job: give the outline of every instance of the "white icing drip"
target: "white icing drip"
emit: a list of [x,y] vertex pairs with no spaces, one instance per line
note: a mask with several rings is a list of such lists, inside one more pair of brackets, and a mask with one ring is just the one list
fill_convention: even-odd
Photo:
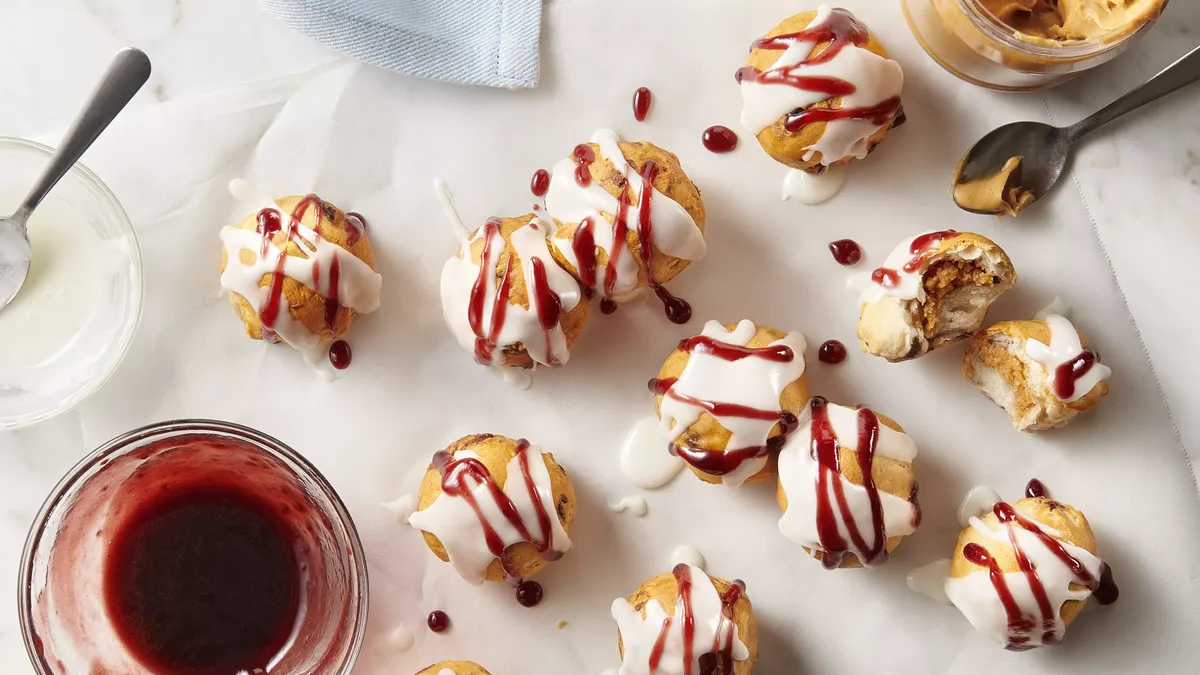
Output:
[[390,632],[387,640],[389,645],[394,649],[400,652],[405,652],[411,649],[415,643],[415,635],[409,630],[405,624],[401,623]]
[[[610,257],[615,246],[623,247],[618,256],[612,298],[621,301],[639,288],[640,259],[628,246],[627,241],[615,242],[612,222],[618,211],[618,200],[594,181],[585,187],[578,184],[575,178],[576,164],[571,158],[563,158],[552,169],[552,177],[545,200],[547,212],[560,222],[581,223],[588,218],[596,247]],[[701,230],[685,208],[651,186],[650,217],[653,227],[653,247],[664,255],[691,261],[701,260],[706,251],[706,244]],[[635,198],[626,211],[625,221],[631,232],[638,230],[640,197],[645,181],[626,159],[619,146],[620,138],[612,130],[598,130],[591,141],[598,146],[597,160],[604,158],[617,167],[634,188]],[[579,261],[569,240],[553,239],[551,243],[567,262],[578,269]],[[597,265],[595,289],[604,290],[607,272],[606,265]]]
[[438,675],[456,675],[455,671],[449,668],[444,668],[439,671]]
[[[779,456],[779,483],[787,498],[787,508],[777,525],[785,537],[814,551],[823,549],[817,526],[818,518],[817,509],[820,465],[813,452],[812,409],[811,403],[800,418],[798,429],[784,445]],[[836,478],[840,482],[852,521],[868,546],[881,544],[870,540],[874,535],[874,517],[867,489],[848,480],[843,473],[838,472]],[[883,537],[905,536],[914,532],[917,507],[909,501],[878,489],[882,510]],[[910,437],[879,422],[875,457],[885,457],[910,464],[917,456],[917,447]],[[841,449],[858,450],[858,410],[827,402],[826,414]],[[838,529],[852,551],[865,563],[863,551],[857,551],[849,533],[846,520],[832,491],[835,485],[831,480],[827,500],[832,506]]]
[[1059,315],[1069,319],[1072,309],[1067,302],[1056,296],[1047,306],[1037,312],[1034,318],[1037,320],[1044,320],[1050,315]]
[[[289,213],[268,199],[262,199],[260,208],[277,210],[285,235],[290,229],[294,232],[291,242],[296,243],[308,257],[291,256],[257,231],[228,226],[221,228],[220,235],[228,261],[220,279],[223,290],[243,296],[257,311],[265,305],[271,292],[270,285],[260,286],[262,277],[277,273],[281,258],[283,262],[282,273],[326,298],[336,297],[340,306],[365,314],[375,311],[379,306],[382,277],[361,260],[345,249],[324,239],[315,231],[294,220]],[[330,342],[315,334],[291,316],[286,299],[282,298],[273,329],[264,326],[264,332],[273,331],[283,341],[300,351],[309,364],[318,366],[327,355]],[[257,200],[260,196],[257,190],[245,181],[236,178],[228,185],[232,194],[240,199],[252,196]],[[336,262],[339,269],[337,289],[330,286],[331,276],[329,271]],[[254,258],[250,264],[241,258],[244,251]],[[313,206],[320,213],[323,207],[319,202]]]
[[[1069,320],[1059,315],[1050,315],[1045,318],[1051,332],[1051,342],[1049,346],[1031,338],[1026,341],[1025,349],[1029,358],[1043,365],[1048,371],[1048,390],[1057,396],[1055,383],[1058,368],[1062,365],[1072,362],[1084,352],[1079,334]],[[1098,356],[1093,366],[1081,377],[1076,380],[1072,395],[1062,400],[1072,402],[1086,395],[1098,384],[1111,376],[1111,369],[1100,362]]]
[[[409,516],[409,525],[434,535],[440,540],[457,572],[468,582],[478,585],[485,580],[487,568],[496,556],[489,549],[479,517],[467,499],[449,495],[442,491],[432,505]],[[501,490],[512,503],[525,527],[534,538],[548,543],[547,550],[557,554],[565,553],[572,545],[557,515],[549,473],[540,451],[531,445],[523,448],[508,462],[506,483]],[[497,533],[506,549],[514,544],[527,541],[518,530],[502,513],[485,482],[476,482],[467,474],[463,474],[463,482],[471,482],[470,492],[489,526]],[[535,497],[549,516],[551,532],[541,532],[534,501]],[[535,493],[531,494],[526,485],[521,465],[523,454],[526,458]],[[454,455],[455,461],[478,456],[469,451],[460,451]]]
[[957,511],[957,519],[961,527],[969,527],[971,519],[990,512],[996,503],[1000,501],[999,495],[991,488],[985,485],[979,485],[974,487],[966,494]]
[[[925,300],[925,291],[922,282],[924,265],[919,265],[914,271],[906,271],[905,266],[922,253],[914,254],[910,249],[917,238],[937,230],[929,230],[905,239],[891,252],[880,267],[894,271],[898,277],[898,283],[892,287],[887,287],[872,280],[873,271],[860,273],[850,277],[848,284],[850,288],[861,292],[860,305],[872,304],[890,296],[905,300],[917,299],[922,302]],[[965,259],[974,259],[983,253],[976,247],[971,247],[959,254]],[[924,255],[932,255],[937,249],[937,243],[926,247]]]
[[444,180],[439,177],[434,177],[434,188],[447,219],[456,238],[462,246],[471,239],[471,233],[464,223],[457,209],[452,193]]
[[[749,660],[749,651],[739,637],[736,624],[724,618],[721,598],[708,575],[701,569],[689,565],[691,580],[690,604],[695,621],[691,645],[692,663],[684,665],[683,622],[685,601],[682,595],[678,598],[673,614],[669,614],[658,600],[650,600],[644,607],[645,617],[624,598],[614,599],[611,612],[618,625],[624,652],[622,665],[617,675],[680,675],[685,672],[698,673],[700,656],[712,652],[714,644],[723,645],[732,642],[732,656],[735,661]],[[667,630],[657,670],[651,670],[649,663],[650,656],[665,626]],[[675,617],[667,624],[668,616]]]
[[[490,365],[505,366],[504,347],[520,343],[535,362],[545,365],[560,365],[566,363],[570,356],[561,323],[556,324],[549,332],[543,331],[538,314],[538,294],[534,292],[534,260],[540,260],[546,274],[547,285],[559,298],[562,313],[569,312],[577,306],[583,296],[579,285],[571,275],[556,264],[548,249],[547,238],[554,228],[554,223],[538,217],[510,233],[508,242],[523,275],[529,307],[509,303],[506,307],[504,320],[494,345],[487,354]],[[460,248],[459,254],[446,262],[441,279],[441,296],[445,321],[463,348],[475,352],[477,336],[469,318],[472,293],[480,274],[480,266],[472,262],[471,245],[478,241],[491,239],[487,260],[480,260],[487,270],[495,269],[501,262],[506,250],[505,242],[497,226],[486,225],[475,232]],[[481,333],[488,335],[491,329],[496,297],[501,284],[494,274],[484,274],[486,288],[482,306]]]
[[530,371],[522,368],[504,368],[500,370],[501,376],[505,383],[515,389],[522,391],[530,389],[532,385],[532,376]]
[[685,464],[682,459],[670,453],[668,449],[669,441],[661,430],[659,420],[655,417],[648,417],[639,421],[629,432],[621,449],[621,469],[626,478],[637,487],[645,489],[655,489],[663,486],[676,476]]
[[623,497],[618,500],[608,500],[607,505],[610,510],[617,513],[628,512],[632,515],[639,518],[645,516],[648,511],[648,506],[646,500],[639,496]]
[[415,495],[411,494],[406,494],[391,502],[379,504],[381,507],[387,510],[400,522],[407,524],[411,515],[417,510],[417,500]]
[[785,176],[783,184],[783,201],[793,199],[803,204],[814,205],[827,201],[837,194],[841,189],[845,181],[844,166],[831,166],[819,174],[792,168]]
[[[804,375],[806,340],[800,332],[793,332],[770,343],[767,347],[785,346],[791,349],[794,357],[784,362],[753,356],[730,361],[712,355],[702,348],[693,350],[683,371],[662,399],[660,407],[661,430],[674,442],[707,411],[700,406],[675,396],[683,396],[703,401],[735,404],[766,411],[782,411],[780,400],[783,390]],[[712,414],[714,418],[731,434],[726,451],[765,445],[779,418],[767,420]],[[746,346],[757,334],[753,321],[743,320],[730,332],[719,321],[709,321],[700,334],[723,343],[736,346]],[[763,468],[768,460],[765,455],[746,460],[734,471],[721,477],[725,485],[736,487]]]
[[694,568],[703,569],[707,567],[705,557],[696,549],[690,546],[684,545],[680,545],[673,550],[671,556],[671,563],[673,567],[682,564],[686,564]]
[[[826,62],[803,66],[798,73],[808,77],[832,78],[851,83],[855,88],[855,92],[842,97],[841,108],[871,108],[900,95],[903,84],[903,73],[898,63],[848,43],[836,56]],[[764,83],[755,78],[745,78],[741,84],[743,99],[742,125],[756,135],[796,109],[805,108],[832,97],[819,91],[809,91],[781,83]],[[868,138],[885,126],[864,119],[842,119],[828,122],[819,140],[807,149],[803,161],[808,161],[817,150],[821,153],[821,163],[828,166],[846,157],[864,158],[868,151]],[[783,51],[767,72],[778,71],[806,61],[817,43],[813,41],[797,41]],[[818,27],[828,21],[835,10],[823,4],[808,28]]]
[[939,603],[947,605],[951,604],[945,592],[944,583],[949,576],[952,560],[943,558],[912,569],[907,576],[906,583],[911,591],[925,596]]
[[[1027,646],[1039,646],[1059,642],[1066,628],[1060,616],[1062,604],[1069,600],[1085,601],[1093,593],[1079,584],[1076,576],[1066,564],[1040,540],[1037,535],[1016,524],[1000,522],[990,525],[978,518],[971,518],[971,527],[998,545],[1012,549],[1011,536],[1015,536],[1017,545],[1035,569],[1053,612],[1051,617],[1042,617],[1029,580],[1022,571],[1003,573],[1003,579],[1023,615],[1031,620],[1032,628],[1028,631],[1019,631],[1011,634],[1006,610],[991,580],[988,566],[979,566],[964,577],[948,577],[945,583],[945,593],[977,630],[996,643],[1007,646],[1013,638],[1028,638]],[[1034,523],[1044,533],[1060,542],[1069,555],[1076,560],[1096,579],[1100,578],[1104,562],[1086,550],[1062,540],[1060,532],[1037,521],[1026,504],[1012,505],[1018,513]],[[1044,640],[1043,620],[1050,624],[1050,641]]]

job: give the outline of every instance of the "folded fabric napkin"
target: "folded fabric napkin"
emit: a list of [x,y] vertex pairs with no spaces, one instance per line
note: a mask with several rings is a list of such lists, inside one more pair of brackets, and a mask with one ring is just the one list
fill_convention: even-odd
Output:
[[542,0],[259,0],[262,6],[293,28],[349,56],[377,66],[432,79],[456,83],[513,88],[537,86],[539,70],[539,42]]

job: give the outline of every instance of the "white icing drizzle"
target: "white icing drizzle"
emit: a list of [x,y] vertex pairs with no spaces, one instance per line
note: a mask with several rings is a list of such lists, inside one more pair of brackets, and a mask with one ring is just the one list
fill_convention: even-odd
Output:
[[449,668],[444,668],[439,671],[438,675],[456,675],[455,671]]
[[530,389],[532,385],[532,375],[528,370],[513,368],[501,368],[500,373],[503,381],[509,386],[517,390],[522,391]]
[[[624,653],[618,675],[695,675],[699,673],[700,656],[714,652],[716,647],[728,647],[734,661],[749,660],[749,650],[739,637],[737,625],[726,616],[724,602],[708,575],[700,568],[684,564],[676,567],[676,578],[690,579],[690,589],[685,590],[682,583],[673,614],[669,614],[658,600],[650,600],[644,607],[645,617],[624,598],[615,599],[610,612],[618,625]],[[685,608],[690,606],[695,628],[690,645],[684,645]],[[650,668],[651,655],[657,651],[661,655],[657,668]],[[685,660],[685,647],[691,654],[690,663]]]
[[[924,303],[925,295],[923,280],[924,265],[919,263],[913,266],[913,261],[920,261],[936,252],[940,242],[957,235],[952,231],[946,231],[946,237],[931,237],[916,253],[912,251],[913,245],[919,238],[939,233],[935,230],[929,230],[905,239],[892,251],[878,269],[887,270],[895,273],[897,281],[894,285],[887,286],[873,279],[874,271],[860,273],[850,277],[848,284],[850,288],[861,292],[860,306],[881,301],[886,297],[893,297],[903,300],[916,299]],[[983,254],[983,250],[971,245],[957,254],[963,259],[972,260]]]
[[[440,540],[457,572],[470,583],[481,584],[485,579],[488,567],[501,553],[490,548],[487,531],[493,532],[504,550],[522,541],[544,548],[543,557],[556,560],[572,545],[557,515],[549,473],[540,450],[522,441],[507,467],[507,478],[498,500],[489,486],[494,479],[480,480],[470,469],[487,470],[474,453],[466,450],[455,453],[449,467],[441,464],[443,490],[431,505],[410,515],[409,525],[434,535]],[[470,497],[447,493],[447,470]],[[505,502],[510,502],[518,517],[515,523],[504,514]],[[548,516],[549,531],[544,531],[539,523],[539,509]],[[436,465],[446,452],[434,456]],[[527,538],[521,531],[522,527],[530,534]]]
[[[583,297],[580,287],[573,277],[556,264],[548,249],[548,237],[554,230],[555,224],[538,216],[509,234],[508,248],[499,230],[498,220],[492,220],[479,229],[460,247],[459,254],[446,262],[441,279],[441,297],[445,321],[462,347],[475,352],[477,360],[485,365],[504,366],[506,358],[503,348],[520,343],[536,363],[555,367],[567,362],[570,356],[560,320],[548,331],[542,328],[540,313],[554,312],[553,308],[541,306],[534,270],[536,263],[544,270],[546,283],[552,293],[557,295],[562,314],[573,310]],[[491,271],[510,263],[521,266],[529,307],[512,304],[507,296],[499,297],[504,285]],[[481,255],[483,292],[478,326],[473,326],[471,320],[471,303],[481,276],[481,266],[472,261],[471,245],[483,240],[485,256]],[[492,325],[498,303],[504,303],[503,322],[498,326]],[[495,341],[489,339],[496,327]]]
[[[841,108],[872,108],[899,96],[903,85],[903,73],[898,63],[852,44],[847,44],[831,60],[804,65],[798,72],[805,77],[838,79],[853,85],[854,92],[842,97]],[[796,109],[805,108],[833,97],[826,93],[803,89],[779,82],[764,82],[757,78],[742,78],[741,86],[743,98],[742,125],[756,135]],[[847,157],[864,158],[868,150],[868,138],[889,123],[879,124],[869,119],[839,119],[828,122],[818,141],[808,148],[803,160],[808,161],[816,150],[821,153],[821,164],[828,165]],[[806,61],[819,40],[797,40],[781,53],[765,73],[767,77]],[[838,13],[851,14],[845,10],[836,10],[822,4],[806,30],[812,30],[828,23]]]
[[[919,521],[919,509],[916,504],[882,490],[876,490],[880,501],[881,513],[874,513],[868,488],[848,480],[840,470],[825,487],[826,493],[822,499],[820,473],[825,470],[818,458],[816,443],[822,437],[814,432],[814,406],[811,401],[800,420],[798,429],[784,445],[779,456],[779,484],[787,498],[787,507],[777,525],[785,537],[814,551],[824,551],[821,534],[820,503],[827,504],[839,534],[846,542],[848,551],[853,552],[866,565],[877,563],[854,543],[850,533],[852,524],[868,547],[884,548],[887,538],[911,534]],[[825,414],[839,449],[858,451],[860,410],[825,402]],[[895,430],[880,421],[877,425],[878,433],[873,458],[884,457],[911,464],[917,454],[917,446],[908,435]],[[876,517],[881,519],[883,541],[874,541]],[[837,498],[838,489],[844,497],[848,519]],[[835,566],[840,562],[840,552],[835,550],[833,560],[826,561]]]
[[417,500],[415,495],[411,494],[407,494],[401,496],[394,501],[380,504],[381,507],[387,510],[400,522],[407,524],[411,515],[417,510]]
[[[263,277],[279,272],[312,290],[324,298],[335,298],[340,306],[365,314],[379,308],[382,277],[364,262],[345,249],[324,239],[315,231],[302,224],[247,182],[237,178],[229,183],[230,192],[238,199],[252,199],[261,205],[260,210],[273,209],[279,217],[282,233],[291,235],[289,242],[297,244],[308,257],[290,256],[269,238],[255,230],[226,226],[219,231],[228,261],[220,278],[223,291],[239,294],[261,313],[271,298],[271,284],[260,286]],[[330,341],[315,334],[291,316],[286,299],[281,298],[273,327],[263,324],[264,339],[272,333],[299,351],[310,365],[318,365],[327,356]],[[332,285],[330,269],[338,269],[336,288]],[[321,213],[323,206],[318,200],[312,207]],[[248,263],[242,259],[243,252],[253,259]]]
[[687,564],[694,568],[705,569],[707,565],[704,556],[696,549],[690,546],[684,545],[680,545],[673,550],[671,556],[671,563],[673,567],[680,564]]
[[[615,242],[612,222],[618,212],[618,199],[594,181],[580,187],[575,176],[577,165],[572,158],[564,158],[554,165],[545,203],[547,212],[559,222],[583,224],[587,219],[596,246],[611,259],[614,246],[620,246],[611,298],[621,301],[641,287],[640,257],[628,248],[628,241]],[[707,250],[702,231],[685,208],[650,185],[653,191],[650,206],[653,247],[664,255],[691,261],[701,260]],[[619,147],[620,139],[614,131],[601,129],[593,135],[591,142],[598,146],[597,159],[606,159],[619,169],[634,189],[634,200],[625,211],[625,221],[630,231],[638,231],[640,196],[647,183],[628,161]],[[560,255],[575,268],[579,270],[579,260],[570,241],[556,238],[550,241]],[[608,272],[606,265],[597,265],[594,289],[603,296]]]
[[[1043,365],[1048,371],[1048,390],[1057,396],[1062,383],[1057,382],[1059,367],[1074,361],[1083,355],[1085,351],[1078,333],[1070,321],[1062,316],[1052,314],[1045,317],[1051,333],[1051,342],[1049,346],[1031,338],[1026,341],[1025,349],[1029,358]],[[1084,396],[1098,384],[1111,376],[1111,369],[1101,363],[1098,356],[1091,352],[1095,362],[1083,375],[1075,379],[1071,395],[1059,398],[1065,402],[1072,402]]]
[[991,488],[985,485],[978,485],[969,490],[960,504],[957,513],[957,520],[961,527],[968,527],[972,518],[978,517],[991,511],[995,504],[1001,500],[998,494]]
[[1072,310],[1071,305],[1056,295],[1053,300],[1046,306],[1036,313],[1034,318],[1037,320],[1044,320],[1050,315],[1059,315],[1069,319]]
[[843,166],[830,166],[820,173],[816,173],[792,168],[785,176],[783,184],[783,201],[794,200],[807,205],[814,205],[827,201],[837,194],[843,186],[845,181],[845,172]]
[[668,451],[669,441],[661,430],[659,418],[648,417],[641,420],[631,428],[621,449],[621,469],[626,478],[635,486],[644,489],[655,489],[663,486],[676,476],[684,466],[683,460]]
[[415,643],[415,635],[407,627],[403,622],[392,630],[388,636],[388,644],[394,649],[400,652],[405,652],[411,649]]
[[[762,348],[785,347],[791,350],[791,358],[781,361],[752,354],[735,360],[728,360],[714,355],[702,346],[692,350],[687,364],[675,383],[665,392],[660,405],[661,428],[672,444],[707,411],[710,403],[731,404],[764,412],[776,411],[780,416],[767,419],[747,416],[710,413],[731,435],[724,452],[753,448],[765,448],[771,431],[784,417],[780,399],[784,389],[804,375],[806,340],[800,332],[792,332]],[[718,321],[707,322],[700,336],[724,345],[744,347],[755,337],[757,330],[753,321],[743,320],[730,332]],[[736,487],[761,470],[768,460],[765,450],[760,456],[747,458],[735,470],[722,476],[724,485]]]
[[910,571],[906,578],[906,583],[911,591],[925,596],[939,603],[947,605],[951,604],[945,592],[944,584],[949,575],[952,561],[946,557],[915,568]]
[[616,513],[628,512],[632,515],[639,518],[645,516],[648,511],[648,506],[646,500],[642,497],[636,496],[622,498],[618,500],[609,500],[607,503],[609,509]]
[[[1078,576],[1034,533],[1015,523],[999,521],[991,524],[978,518],[971,518],[970,527],[997,545],[1012,550],[1014,555],[1023,555],[1028,561],[1052,611],[1049,616],[1042,615],[1032,582],[1024,572],[1008,572],[996,575],[985,565],[976,565],[975,569],[963,577],[947,577],[944,586],[945,594],[979,632],[995,642],[1010,648],[1022,649],[1059,643],[1066,627],[1060,616],[1062,604],[1069,600],[1085,601],[1094,592],[1082,585]],[[1058,531],[1036,520],[1027,504],[1019,504],[1009,506],[1046,535],[1058,541],[1069,556],[1075,559],[1093,579],[1101,579],[1104,562],[1084,549],[1064,541]],[[1002,580],[1020,611],[1020,620],[1015,622],[1010,618],[998,592],[994,576]]]

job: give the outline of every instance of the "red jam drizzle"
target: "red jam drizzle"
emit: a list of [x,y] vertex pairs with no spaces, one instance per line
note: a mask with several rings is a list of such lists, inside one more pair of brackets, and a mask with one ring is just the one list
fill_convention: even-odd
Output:
[[[786,411],[760,409],[739,404],[703,400],[675,390],[676,377],[649,380],[648,389],[656,395],[665,396],[698,407],[715,416],[744,418],[778,422],[780,433],[767,439],[765,445],[740,448],[727,448],[722,451],[712,451],[670,443],[668,449],[672,454],[680,457],[700,471],[713,476],[723,476],[734,472],[744,463],[778,450],[797,427],[798,421],[795,415]],[[755,348],[727,343],[708,336],[697,336],[680,341],[678,348],[690,354],[698,351],[732,363],[747,358],[759,358],[776,362],[791,362],[796,356],[785,344]]]
[[586,187],[590,185],[592,181],[591,179],[590,168],[595,161],[595,153],[589,144],[579,144],[573,149],[572,158],[576,165],[575,174],[575,180],[580,187]]
[[[919,269],[925,258],[934,252],[943,240],[951,238],[958,234],[954,229],[927,233],[914,238],[910,246],[909,251],[913,257],[903,265],[902,270],[906,273],[912,273]],[[900,284],[900,272],[894,269],[880,267],[873,271],[871,277],[872,281],[886,288],[893,288]]]
[[645,120],[648,114],[652,101],[652,91],[646,87],[639,87],[634,94],[632,104],[635,119],[640,122]]
[[541,585],[537,581],[527,580],[523,580],[518,584],[515,592],[518,603],[524,607],[531,608],[540,604],[544,596],[544,591]]
[[[870,40],[869,30],[846,10],[835,8],[824,22],[797,32],[756,40],[750,48],[782,52],[798,42],[829,43],[825,50],[794,65],[762,71],[750,66],[741,67],[735,75],[738,82],[753,81],[763,84],[781,84],[805,91],[823,94],[831,98],[848,96],[858,90],[854,84],[836,77],[803,75],[803,71],[808,67],[831,62],[846,46],[864,47]],[[845,108],[816,108],[798,109],[789,114],[784,127],[791,132],[796,132],[807,124],[840,120],[865,120],[881,126],[896,118],[901,111],[901,103],[898,95],[873,106]]]
[[[693,652],[696,619],[692,601],[693,583],[690,567],[684,563],[674,566],[673,572],[677,585],[677,613],[666,618],[649,656],[648,664],[651,673],[657,672],[661,666],[669,631],[676,621],[680,621],[682,626],[683,653],[682,657],[683,675],[713,675],[733,672],[734,608],[745,593],[745,583],[739,580],[733,581],[727,591],[721,595],[721,616],[715,631],[713,647],[711,651],[697,657]],[[700,668],[698,672],[692,667],[698,660]]]
[[346,228],[347,245],[352,246],[358,242],[367,229],[366,219],[359,213],[355,212],[348,212],[346,215],[346,223],[350,226]]
[[1034,478],[1028,482],[1025,491],[1026,498],[1048,497],[1048,491],[1045,485],[1038,479]]
[[1088,347],[1072,360],[1058,366],[1055,370],[1052,382],[1054,393],[1059,399],[1066,400],[1074,396],[1077,381],[1086,375],[1095,365],[1099,361],[1095,351]]
[[329,358],[331,363],[335,369],[342,370],[346,369],[351,364],[352,358],[352,352],[349,344],[343,340],[337,340],[331,344],[329,351]]
[[537,169],[532,177],[530,185],[532,194],[537,197],[544,197],[548,191],[550,183],[550,175],[548,171],[544,169]]
[[1031,533],[1071,571],[1077,583],[1089,589],[1100,604],[1111,604],[1117,600],[1119,593],[1107,563],[1102,565],[1100,579],[1093,576],[1083,564],[1069,553],[1063,543],[1042,531],[1037,523],[1019,514],[1011,504],[1000,502],[993,507],[993,512],[1001,523],[1008,525],[1008,535],[1018,567],[1028,583],[1037,607],[1037,615],[1027,614],[1014,597],[998,561],[982,546],[976,543],[968,543],[963,550],[964,557],[972,563],[989,569],[989,578],[1007,614],[1007,634],[1006,650],[1021,651],[1032,648],[1029,637],[1039,629],[1042,634],[1041,645],[1054,645],[1062,640],[1057,631],[1057,608],[1052,607],[1046,590],[1032,562],[1017,541],[1016,528],[1021,528]]
[[450,621],[449,617],[444,611],[438,610],[431,611],[427,618],[427,626],[432,632],[439,633],[445,632],[450,627]]
[[855,241],[848,239],[842,239],[829,243],[829,249],[836,262],[844,266],[849,266],[857,264],[861,259],[861,248]]
[[[519,439],[516,452],[519,459],[520,477],[535,511],[539,535],[534,534],[511,499],[499,486],[492,475],[479,459],[472,457],[455,458],[450,453],[443,451],[436,452],[431,464],[442,476],[441,483],[442,491],[445,495],[464,499],[477,516],[490,552],[500,560],[511,579],[518,580],[520,576],[508,567],[503,540],[471,490],[477,486],[484,485],[497,511],[516,530],[523,540],[534,546],[545,560],[552,561],[561,558],[561,554],[551,548],[553,534],[551,517],[558,517],[546,509],[533,477],[529,464],[528,441]],[[518,478],[510,475],[510,482]]]
[[[298,202],[290,214],[286,232],[286,240],[280,248],[281,252],[277,259],[274,273],[272,274],[267,296],[258,310],[264,340],[273,342],[278,340],[275,328],[282,305],[284,273],[287,257],[286,251],[287,245],[295,239],[302,219],[308,209],[315,205],[317,209],[317,221],[312,229],[319,234],[320,226],[324,208],[321,201],[315,194],[309,194]],[[282,211],[276,207],[268,207],[258,211],[256,231],[262,236],[260,258],[266,258],[270,242],[274,235],[283,231]],[[313,256],[314,279],[320,277],[319,261]],[[308,250],[308,243],[298,243],[302,250]]]
[[705,148],[711,152],[716,153],[727,153],[733,151],[738,146],[739,138],[735,132],[727,127],[720,125],[716,125],[708,128],[703,132],[702,138],[702,142]]
[[483,315],[489,275],[495,275],[495,269],[489,264],[492,246],[499,239],[501,247],[505,244],[499,233],[501,223],[499,219],[491,218],[484,225],[484,246],[482,251],[479,272],[471,293],[468,308],[468,317],[469,323],[476,337],[475,346],[475,360],[482,365],[489,366],[493,364],[493,355],[497,347],[496,342],[504,324],[511,288],[511,273],[515,257],[511,252],[505,258],[502,276],[493,303],[491,321],[486,334],[483,325]]
[[847,357],[847,351],[844,345],[838,340],[828,340],[821,344],[818,351],[818,357],[821,362],[829,364],[837,364],[843,362]]
[[547,353],[547,365],[554,366],[560,363],[559,359],[554,355],[552,346],[551,333],[559,323],[562,311],[561,298],[550,288],[544,262],[539,258],[533,258],[531,262],[533,282],[532,294],[535,300],[538,319],[545,338]]

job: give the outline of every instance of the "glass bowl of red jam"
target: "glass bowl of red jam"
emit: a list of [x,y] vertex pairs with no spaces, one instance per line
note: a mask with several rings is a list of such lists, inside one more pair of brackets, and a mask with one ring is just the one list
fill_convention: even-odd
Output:
[[148,426],[114,439],[84,458],[56,487],[37,516],[26,543],[19,580],[19,608],[27,651],[38,675],[237,675],[244,672],[280,675],[348,675],[360,650],[367,618],[368,579],[361,543],[349,513],[330,485],[308,461],[276,439],[246,427],[215,421],[175,421]]

